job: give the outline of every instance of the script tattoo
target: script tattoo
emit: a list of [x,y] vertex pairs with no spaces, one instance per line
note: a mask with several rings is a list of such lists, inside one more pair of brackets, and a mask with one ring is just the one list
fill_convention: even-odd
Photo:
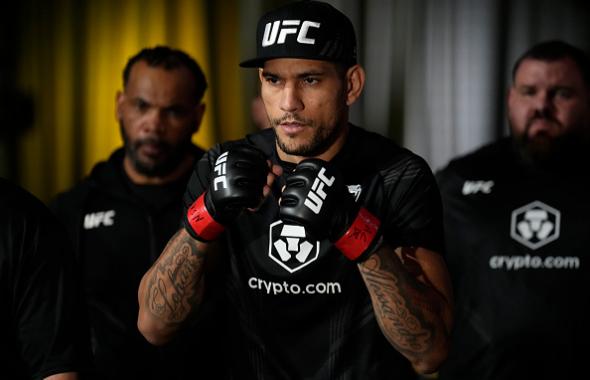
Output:
[[382,251],[373,255],[363,263],[359,265],[360,270],[369,291],[378,322],[386,337],[397,350],[406,355],[415,356],[426,353],[431,349],[434,341],[435,326],[427,320],[425,311],[434,312],[432,303],[425,291],[426,287],[405,273],[401,263],[397,257],[387,252]]
[[198,290],[199,276],[200,269],[203,264],[204,258],[198,254],[197,247],[194,241],[189,236],[184,237],[177,233],[164,250],[165,257],[157,263],[148,284],[147,303],[149,310],[154,314],[168,323],[181,323],[186,317],[201,300],[201,294]]

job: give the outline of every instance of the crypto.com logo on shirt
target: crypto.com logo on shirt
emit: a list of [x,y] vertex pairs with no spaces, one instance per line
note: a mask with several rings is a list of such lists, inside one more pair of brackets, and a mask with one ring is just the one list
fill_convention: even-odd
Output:
[[513,239],[531,249],[535,250],[559,238],[560,230],[561,215],[559,211],[539,201],[535,201],[513,211],[511,218],[510,234]]
[[276,221],[270,225],[269,238],[269,257],[290,273],[294,273],[315,261],[319,257],[320,242],[316,240],[308,240],[304,226],[285,224],[281,221]]

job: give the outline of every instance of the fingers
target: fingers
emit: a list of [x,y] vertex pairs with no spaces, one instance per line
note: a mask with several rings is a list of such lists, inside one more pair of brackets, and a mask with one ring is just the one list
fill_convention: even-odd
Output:
[[266,183],[263,188],[262,193],[262,197],[260,202],[256,208],[248,208],[249,211],[256,211],[265,200],[271,193],[273,184],[277,177],[281,176],[283,172],[282,167],[278,165],[272,164],[268,159],[267,161],[269,167],[269,171],[267,175],[267,179]]
[[269,171],[267,175],[267,180],[266,184],[263,189],[263,200],[270,194],[272,187],[273,184],[277,177],[281,176],[283,172],[283,171],[281,166],[272,164],[268,160],[270,170]]

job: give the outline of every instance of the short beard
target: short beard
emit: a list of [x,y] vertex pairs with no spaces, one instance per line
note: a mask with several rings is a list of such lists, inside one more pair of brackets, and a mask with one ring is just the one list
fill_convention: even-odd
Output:
[[[173,172],[180,164],[190,149],[191,143],[190,138],[183,140],[178,146],[173,146],[157,138],[145,138],[132,143],[126,133],[123,122],[120,119],[120,130],[124,143],[125,154],[128,158],[137,172],[148,177],[164,177]],[[164,153],[162,158],[158,160],[147,162],[139,158],[138,151],[141,146],[148,143],[153,144],[157,144]]]
[[[288,136],[285,141],[280,138],[278,133],[275,133],[277,143],[280,149],[287,154],[302,157],[318,157],[332,146],[339,137],[347,124],[341,120],[337,120],[335,125],[331,129],[325,126],[315,124],[313,120],[299,117],[297,114],[284,114],[281,118],[275,119],[269,118],[270,125],[275,131],[277,126],[286,121],[292,121],[309,126],[314,132],[311,140],[309,143],[297,146],[289,144],[289,140]],[[341,114],[345,114],[343,109],[335,111]]]
[[278,134],[275,134],[277,143],[280,149],[287,154],[304,157],[317,157],[326,151],[338,138],[343,128],[338,124],[331,130],[323,126],[314,126],[313,121],[300,118],[294,115],[286,115],[279,119],[271,119],[271,126],[274,128],[281,123],[287,120],[297,121],[298,122],[309,126],[313,129],[314,133],[310,142],[309,143],[296,146],[288,143],[289,137],[284,140],[280,138]]
[[[588,142],[586,137],[576,131],[579,129],[568,131],[561,135],[552,137],[544,133],[540,133],[531,138],[528,133],[532,123],[535,119],[534,118],[528,122],[522,135],[514,136],[514,140],[517,148],[527,162],[540,167],[557,167],[569,161],[575,161],[578,155],[587,148],[585,146]],[[557,120],[549,119],[552,122],[559,124]],[[559,128],[564,128],[560,124]]]

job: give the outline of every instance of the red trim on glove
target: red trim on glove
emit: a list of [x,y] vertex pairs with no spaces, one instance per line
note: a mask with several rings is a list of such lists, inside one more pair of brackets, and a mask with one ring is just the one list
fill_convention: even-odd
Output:
[[224,230],[224,226],[215,221],[207,209],[204,201],[205,193],[203,193],[190,207],[187,213],[187,219],[192,229],[198,236],[204,240],[211,241],[216,239]]
[[380,220],[364,208],[361,208],[350,228],[345,233],[342,237],[335,242],[335,246],[350,260],[357,260],[369,247],[375,238],[377,234],[380,224]]

